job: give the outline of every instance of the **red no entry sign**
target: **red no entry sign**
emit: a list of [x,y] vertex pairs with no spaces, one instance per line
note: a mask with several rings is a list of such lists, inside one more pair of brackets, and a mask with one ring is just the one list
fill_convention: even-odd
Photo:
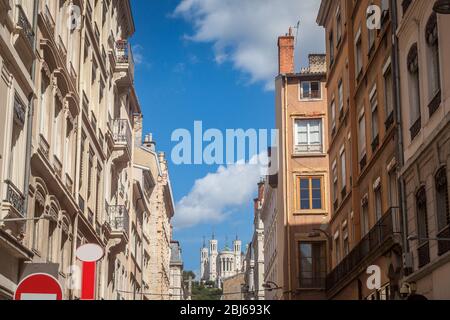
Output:
[[23,279],[19,284],[16,290],[14,297],[15,300],[62,300],[62,289],[60,284],[54,277],[47,274],[39,274],[30,275]]

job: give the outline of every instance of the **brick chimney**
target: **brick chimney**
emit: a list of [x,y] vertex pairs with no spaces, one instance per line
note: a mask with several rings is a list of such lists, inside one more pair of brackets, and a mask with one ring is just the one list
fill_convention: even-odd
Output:
[[279,37],[278,40],[279,67],[279,74],[290,74],[294,73],[295,66],[294,65],[294,37],[292,34],[292,28],[289,28],[289,33],[284,36]]

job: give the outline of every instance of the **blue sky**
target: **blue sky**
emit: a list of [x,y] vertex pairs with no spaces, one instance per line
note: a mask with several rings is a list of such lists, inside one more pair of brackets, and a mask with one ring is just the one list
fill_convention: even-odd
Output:
[[[232,185],[225,183],[221,189],[223,179],[230,179],[226,168],[220,169],[222,173],[217,173],[218,166],[196,165],[174,165],[170,158],[171,150],[177,144],[171,141],[172,132],[180,127],[193,131],[194,121],[201,120],[205,129],[214,128],[221,130],[240,128],[270,129],[274,127],[274,95],[271,89],[276,71],[276,36],[286,32],[288,28],[305,15],[305,20],[309,19],[300,34],[299,42],[304,42],[306,47],[301,49],[302,62],[308,52],[322,51],[323,36],[320,29],[312,27],[318,0],[312,0],[306,4],[299,0],[249,0],[243,1],[229,0],[225,1],[213,0],[170,0],[158,1],[132,0],[136,30],[132,40],[136,64],[136,86],[144,117],[144,131],[153,133],[159,151],[165,151],[169,158],[170,175],[177,211],[184,215],[183,223],[175,229],[174,238],[181,242],[186,270],[199,271],[199,252],[203,236],[210,237],[213,228],[222,248],[227,236],[231,241],[237,234],[246,244],[251,238],[253,217],[252,200],[256,193],[256,183]],[[186,223],[190,218],[190,209],[179,204],[182,198],[191,204],[195,202],[200,215],[191,223]],[[218,191],[208,193],[208,183],[215,183],[220,186],[219,194],[232,195],[218,199]],[[212,203],[217,213],[213,219],[206,206]],[[273,5],[282,3],[288,7],[283,9],[274,9]],[[237,197],[238,201],[229,201],[225,199]],[[243,173],[230,172],[235,176]]]

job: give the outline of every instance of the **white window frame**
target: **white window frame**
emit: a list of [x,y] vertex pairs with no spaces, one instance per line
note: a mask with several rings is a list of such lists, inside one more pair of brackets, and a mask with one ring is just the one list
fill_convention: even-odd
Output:
[[[299,101],[319,101],[323,99],[323,95],[322,84],[320,81],[300,81],[299,84]],[[311,93],[311,84],[314,83],[318,83],[319,87],[319,89],[320,97],[316,98],[306,97],[304,97],[303,86],[304,83],[309,83],[309,89]]]
[[[324,141],[323,118],[295,118],[294,121],[294,154],[322,154],[324,151]],[[307,122],[307,137],[308,141],[307,144],[300,144],[298,137],[298,124],[301,122]],[[311,136],[310,128],[311,122],[319,122],[319,131],[320,143],[319,145],[311,143],[311,139],[310,134]],[[320,146],[320,150],[311,150],[311,147],[315,146]],[[306,146],[306,150],[301,150]]]

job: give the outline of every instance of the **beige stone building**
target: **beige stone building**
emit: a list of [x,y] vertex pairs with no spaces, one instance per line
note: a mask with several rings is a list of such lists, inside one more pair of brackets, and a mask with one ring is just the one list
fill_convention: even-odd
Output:
[[[96,1],[23,1],[1,0],[0,5],[0,65],[2,76],[0,84],[2,109],[0,120],[4,138],[0,142],[0,191],[3,199],[0,216],[0,298],[10,298],[28,266],[54,267],[53,275],[63,284],[65,300],[80,297],[78,268],[80,264],[73,252],[84,243],[95,243],[104,248],[105,256],[97,265],[96,299],[168,299],[171,228],[170,221],[173,215],[173,202],[165,154],[156,154],[151,138],[142,144],[142,113],[134,86],[134,62],[129,38],[133,35],[135,28],[129,1],[110,0]],[[77,16],[78,8],[82,16]]]
[[239,273],[235,275],[226,279],[224,279],[223,284],[223,295],[221,300],[235,300],[233,301],[240,300],[244,300],[244,295],[243,286],[245,283],[245,274],[243,273]]
[[450,15],[436,14],[433,10],[434,1],[415,1],[398,1],[398,26],[397,30],[400,80],[400,100],[401,104],[404,164],[401,170],[401,177],[405,187],[405,200],[406,216],[405,231],[407,240],[404,286],[407,293],[420,295],[428,299],[450,299],[450,210],[449,206],[450,146],[450,43],[446,34],[450,27]]
[[324,298],[325,280],[327,269],[327,239],[323,233],[312,239],[311,234],[317,229],[326,228],[329,220],[329,165],[327,152],[328,148],[328,123],[327,90],[325,86],[326,74],[325,54],[313,54],[309,56],[309,66],[296,73],[294,69],[294,38],[291,33],[278,39],[279,55],[279,74],[275,81],[276,113],[276,127],[279,131],[278,155],[279,167],[277,194],[276,236],[277,250],[276,264],[277,276],[274,282],[280,287],[279,298],[307,300]]
[[279,258],[282,254],[280,253],[278,248],[277,223],[278,219],[277,198],[277,191],[278,175],[270,176],[265,179],[263,196],[260,211],[261,219],[264,227],[263,232],[264,239],[263,248],[263,260],[264,264],[263,281],[262,285],[264,289],[264,298],[267,300],[277,300],[281,298],[283,292],[278,287],[277,283],[279,276],[279,272],[283,272],[280,268],[280,262]]

